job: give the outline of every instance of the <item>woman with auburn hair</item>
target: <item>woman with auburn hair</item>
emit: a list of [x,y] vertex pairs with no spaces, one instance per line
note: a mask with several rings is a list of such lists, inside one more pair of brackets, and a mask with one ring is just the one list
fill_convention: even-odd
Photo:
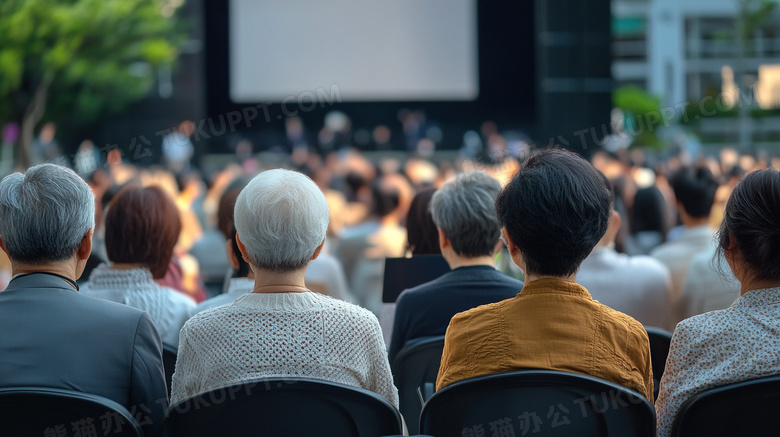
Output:
[[693,395],[708,388],[773,375],[780,374],[780,228],[780,173],[776,168],[753,171],[736,185],[727,203],[719,233],[718,256],[724,258],[734,275],[741,283],[740,297],[728,308],[699,315],[684,320],[677,325],[673,335],[656,405],[658,425],[658,436],[669,436],[675,419],[683,403]]
[[96,268],[82,289],[84,294],[124,304],[146,311],[154,321],[164,344],[178,348],[180,330],[195,305],[192,299],[175,290],[158,285],[154,280],[162,278],[165,274],[181,229],[181,223],[178,211],[173,201],[161,188],[154,186],[143,188],[136,186],[127,186],[110,203],[105,222],[105,245],[110,264]]

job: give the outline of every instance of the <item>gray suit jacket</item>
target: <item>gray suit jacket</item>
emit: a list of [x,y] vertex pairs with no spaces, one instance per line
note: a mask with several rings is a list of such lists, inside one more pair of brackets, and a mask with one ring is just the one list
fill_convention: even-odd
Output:
[[125,406],[139,419],[146,437],[161,436],[161,426],[168,403],[162,360],[162,346],[160,337],[151,319],[145,312],[120,304],[81,295],[62,279],[48,274],[33,274],[13,279],[5,291],[0,292],[0,387],[34,386],[66,389],[103,396]]

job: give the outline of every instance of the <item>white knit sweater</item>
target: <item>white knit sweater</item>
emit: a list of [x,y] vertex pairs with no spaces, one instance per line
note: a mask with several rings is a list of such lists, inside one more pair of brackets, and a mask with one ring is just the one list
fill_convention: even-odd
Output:
[[322,379],[367,389],[387,398],[394,406],[398,407],[398,394],[394,385],[379,324],[375,316],[367,310],[334,298],[311,292],[294,293],[252,293],[238,298],[233,303],[199,313],[187,322],[182,330],[179,352],[172,384],[171,405],[202,392],[262,377],[302,377]]
[[175,290],[158,285],[154,280],[150,271],[144,268],[120,270],[111,269],[104,265],[100,265],[91,274],[88,282],[79,289],[82,294],[120,303],[139,309],[148,313],[156,326],[163,343],[176,348],[179,343],[179,331],[189,317],[196,304],[191,298]]

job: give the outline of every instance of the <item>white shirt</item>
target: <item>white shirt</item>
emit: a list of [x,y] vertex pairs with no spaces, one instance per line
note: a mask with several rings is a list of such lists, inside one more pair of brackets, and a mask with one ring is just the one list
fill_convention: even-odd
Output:
[[394,406],[398,407],[398,395],[393,380],[381,331],[376,317],[367,310],[331,297],[312,292],[292,293],[250,293],[240,297],[232,303],[199,313],[189,320],[182,329],[180,346],[172,386],[171,404],[205,391],[264,377],[306,377],[326,380],[367,389],[387,398]]
[[[355,302],[348,289],[344,271],[340,261],[333,256],[327,253],[321,252],[319,256],[308,264],[305,274],[305,281],[308,287],[315,291],[321,291],[330,296],[350,303]],[[325,290],[314,290],[314,284],[319,284],[324,286]]]
[[705,225],[685,229],[682,234],[677,240],[665,243],[659,246],[651,252],[651,256],[657,259],[667,266],[671,274],[672,284],[672,291],[671,298],[675,313],[674,318],[681,321],[679,314],[678,301],[684,285],[691,259],[695,256],[702,253],[708,253],[715,247],[714,230]]
[[89,281],[79,289],[82,294],[124,304],[147,312],[155,324],[164,344],[176,348],[179,344],[179,331],[187,320],[196,303],[190,297],[170,288],[158,285],[154,280],[150,271],[144,268],[120,270],[111,269],[104,264],[94,269],[90,276]]
[[630,256],[619,253],[609,247],[596,247],[581,265],[577,275],[577,282],[588,290],[594,299],[605,305],[631,316],[644,325],[658,327],[666,329],[669,323],[671,308],[671,279],[669,270],[656,259],[644,255]]
[[[727,308],[740,296],[740,283],[734,276],[726,262],[721,257],[714,261],[715,251],[712,251],[695,256],[691,261],[679,302],[680,318],[683,319],[707,312]],[[713,262],[719,265],[716,271],[712,266]]]
[[226,292],[206,300],[197,305],[193,310],[191,316],[205,310],[214,308],[231,303],[237,299],[237,298],[253,291],[255,283],[253,279],[243,278],[231,278],[228,284],[228,288]]
[[659,394],[656,404],[658,437],[669,437],[673,422],[681,406],[688,398],[704,389],[780,373],[780,288],[750,290],[740,297],[727,309],[705,313],[679,322],[674,332],[664,374],[661,380]]

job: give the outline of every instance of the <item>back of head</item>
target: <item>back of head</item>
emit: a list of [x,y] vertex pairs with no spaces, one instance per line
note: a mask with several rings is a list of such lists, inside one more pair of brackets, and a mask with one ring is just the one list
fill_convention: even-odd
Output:
[[436,254],[441,254],[436,226],[433,221],[430,206],[431,200],[436,190],[435,188],[430,188],[417,193],[413,199],[407,217],[406,225],[407,231],[407,240],[413,255]]
[[682,206],[685,212],[693,218],[705,218],[709,216],[715,199],[715,196],[718,186],[709,168],[702,166],[684,168],[675,173],[671,178],[669,182],[674,192],[676,199]]
[[544,276],[563,277],[576,273],[581,263],[589,254],[605,233],[612,207],[612,195],[605,185],[602,176],[586,161],[573,153],[558,149],[546,149],[531,156],[499,195],[496,201],[496,208],[500,224],[505,227],[508,235],[521,253],[528,273]]
[[234,211],[236,200],[241,191],[247,184],[248,180],[242,177],[237,179],[230,183],[220,198],[218,203],[217,214],[217,227],[226,239],[231,239],[234,234]]
[[15,262],[36,265],[65,260],[73,256],[87,232],[94,227],[95,213],[95,200],[91,190],[84,180],[71,170],[54,164],[41,164],[30,168],[24,174],[15,173],[5,177],[0,184],[0,234],[11,259]]
[[111,202],[106,218],[105,233],[106,252],[110,261],[114,263],[131,264],[141,264],[147,267],[155,279],[164,278],[182,227],[179,211],[171,198],[159,186],[142,187],[131,185],[122,189]]
[[648,187],[639,189],[636,193],[634,198],[633,221],[633,232],[650,231],[656,231],[665,235],[665,219],[666,203],[660,190],[653,185]]
[[500,228],[495,208],[495,200],[501,189],[499,182],[483,171],[473,171],[461,175],[445,184],[433,196],[431,203],[432,218],[437,227],[441,229],[450,241],[453,249],[458,255],[469,258],[492,255],[500,236]]
[[288,170],[278,169],[263,172],[254,178],[241,192],[236,201],[234,219],[239,240],[244,244],[250,263],[254,266],[262,269],[276,271],[288,271],[297,270],[306,266],[317,248],[324,240],[329,220],[328,206],[324,195],[312,180],[302,174]]
[[381,218],[386,216],[394,212],[399,207],[401,194],[400,189],[394,184],[392,184],[388,178],[383,176],[374,181],[372,188],[373,214]]
[[748,174],[737,184],[728,200],[719,232],[719,250],[721,254],[731,246],[732,241],[738,251],[739,268],[746,269],[747,277],[753,280],[780,281],[780,172],[776,169],[755,170]]

